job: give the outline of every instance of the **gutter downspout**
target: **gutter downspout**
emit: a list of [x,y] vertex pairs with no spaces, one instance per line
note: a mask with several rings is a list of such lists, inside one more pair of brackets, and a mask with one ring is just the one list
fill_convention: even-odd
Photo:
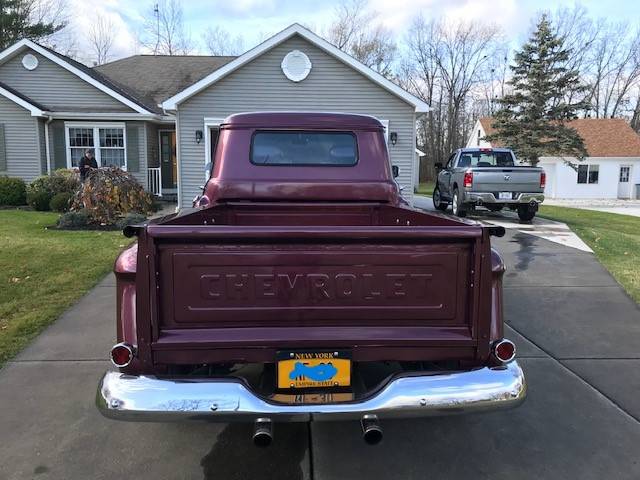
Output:
[[47,120],[45,123],[45,148],[47,167],[47,174],[50,175],[52,170],[51,167],[51,160],[49,140],[49,125],[53,120],[52,115],[47,115]]

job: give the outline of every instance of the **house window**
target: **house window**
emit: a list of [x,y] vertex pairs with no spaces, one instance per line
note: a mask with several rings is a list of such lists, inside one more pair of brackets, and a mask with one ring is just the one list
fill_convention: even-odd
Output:
[[597,184],[599,177],[599,165],[579,165],[578,167],[577,184]]
[[481,131],[482,130],[478,129],[477,134],[477,145],[480,146]]
[[126,170],[126,137],[124,125],[102,125],[98,126],[66,124],[67,150],[68,168],[77,167],[87,148],[94,148],[96,160],[99,166],[114,166]]

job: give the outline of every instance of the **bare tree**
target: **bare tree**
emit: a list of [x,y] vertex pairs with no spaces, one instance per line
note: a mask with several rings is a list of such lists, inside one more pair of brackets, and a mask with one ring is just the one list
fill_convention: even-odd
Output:
[[116,37],[118,33],[118,29],[112,20],[102,15],[98,15],[94,23],[92,23],[87,33],[87,38],[93,51],[93,61],[97,65],[101,65],[107,62]]
[[444,162],[450,151],[463,145],[480,110],[478,102],[483,102],[483,88],[487,89],[487,72],[504,83],[504,73],[498,75],[497,71],[503,68],[505,53],[500,30],[493,26],[476,23],[452,22],[441,20],[426,20],[420,15],[410,27],[406,40],[408,55],[400,75],[400,83],[420,97],[431,106],[432,110],[421,119],[419,136],[423,141],[426,154],[435,162]]
[[609,24],[602,19],[598,29],[599,33],[591,53],[593,65],[591,69],[584,72],[590,86],[589,97],[593,114],[598,118],[603,118],[620,116],[632,109],[629,96],[635,86],[640,83],[640,28],[632,32],[627,23]]
[[139,38],[140,43],[156,55],[183,55],[188,54],[195,49],[189,32],[185,27],[184,22],[182,5],[179,0],[158,0],[147,13]]
[[230,33],[224,29],[218,26],[213,27],[209,26],[203,35],[203,40],[207,49],[211,55],[217,56],[234,55],[239,55],[244,52],[244,39],[239,35],[233,38]]
[[366,0],[344,0],[335,8],[334,18],[325,33],[326,38],[333,44],[369,67],[390,78],[393,74],[392,67],[397,49],[396,44],[390,32],[379,21],[379,14],[368,9]]

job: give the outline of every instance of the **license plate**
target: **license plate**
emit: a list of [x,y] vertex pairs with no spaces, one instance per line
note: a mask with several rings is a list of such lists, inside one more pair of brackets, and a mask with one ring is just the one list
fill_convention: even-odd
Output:
[[314,351],[297,351],[277,352],[277,383],[279,389],[285,389],[341,387],[350,386],[351,382],[351,363],[350,352],[340,351]]
[[512,198],[512,193],[510,192],[499,192],[499,199],[502,200],[511,200]]
[[319,393],[306,393],[288,394],[278,393],[271,396],[270,399],[277,402],[287,404],[324,404],[348,402],[353,401],[354,397],[353,393],[349,392],[323,392]]

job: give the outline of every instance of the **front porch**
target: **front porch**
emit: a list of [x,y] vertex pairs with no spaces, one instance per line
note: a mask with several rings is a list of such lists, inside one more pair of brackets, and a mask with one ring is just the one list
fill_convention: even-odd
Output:
[[178,176],[177,167],[176,132],[174,125],[160,125],[155,131],[153,135],[149,135],[148,141],[151,154],[149,158],[149,162],[147,170],[147,187],[148,191],[157,197],[170,202],[177,200],[177,180]]

